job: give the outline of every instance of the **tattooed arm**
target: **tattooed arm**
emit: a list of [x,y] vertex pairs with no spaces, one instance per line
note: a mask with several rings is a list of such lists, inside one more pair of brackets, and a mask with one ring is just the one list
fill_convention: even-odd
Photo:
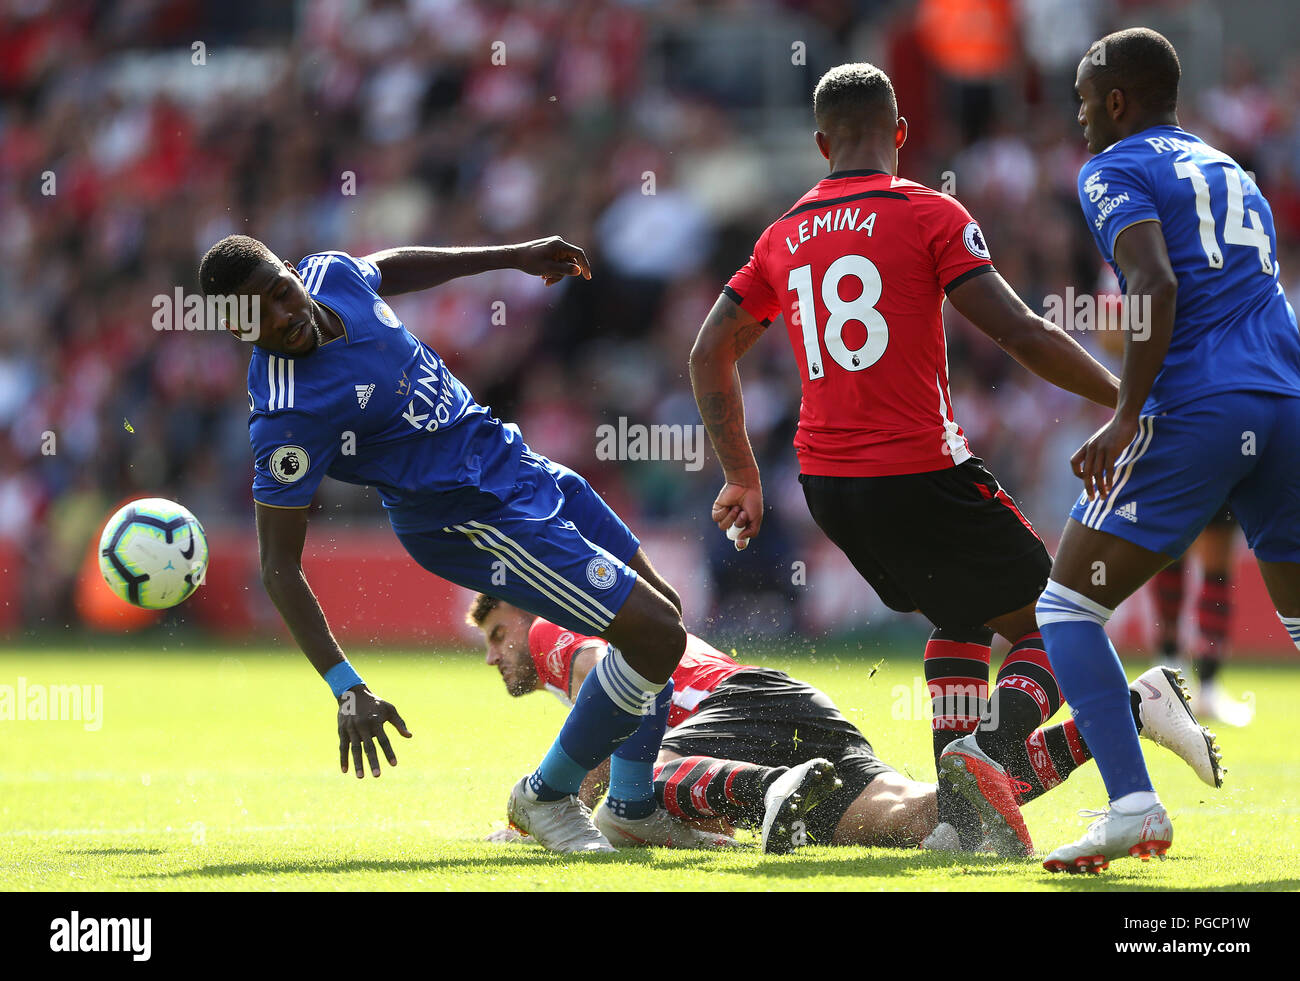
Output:
[[763,514],[763,497],[758,467],[745,427],[744,408],[737,362],[766,328],[724,293],[718,299],[702,326],[690,356],[690,374],[697,405],[724,473],[726,483],[713,504],[711,517],[724,532],[736,523],[744,528],[736,544],[739,549],[760,530]]

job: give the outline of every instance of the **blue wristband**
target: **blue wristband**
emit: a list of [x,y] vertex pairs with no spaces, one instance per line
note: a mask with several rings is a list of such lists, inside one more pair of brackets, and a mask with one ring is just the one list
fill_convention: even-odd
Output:
[[335,697],[340,697],[345,691],[359,684],[364,683],[353,667],[348,661],[344,660],[330,668],[324,675],[324,679],[331,689]]

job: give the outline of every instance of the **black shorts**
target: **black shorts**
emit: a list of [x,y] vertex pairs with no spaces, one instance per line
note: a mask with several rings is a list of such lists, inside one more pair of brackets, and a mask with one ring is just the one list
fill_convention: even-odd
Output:
[[899,612],[921,611],[936,627],[958,629],[974,627],[1033,603],[1047,584],[1052,561],[1039,536],[979,458],[972,458],[952,468],[925,473],[875,477],[799,476],[811,514],[828,538],[840,548],[888,607]]
[[704,756],[748,762],[770,767],[791,767],[822,756],[834,764],[843,786],[810,812],[806,830],[814,842],[828,843],[845,812],[876,776],[894,769],[878,759],[864,735],[838,711],[828,695],[775,669],[744,670],[724,680],[702,701],[693,716],[666,732],[661,747],[682,756]]

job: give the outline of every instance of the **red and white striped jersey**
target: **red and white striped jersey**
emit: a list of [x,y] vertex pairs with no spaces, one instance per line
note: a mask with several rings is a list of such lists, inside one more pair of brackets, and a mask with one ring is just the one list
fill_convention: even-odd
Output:
[[[670,729],[686,720],[696,711],[702,701],[724,680],[741,671],[755,669],[754,665],[742,665],[693,634],[688,634],[687,646],[678,667],[673,674],[674,690],[667,724]],[[567,706],[571,707],[570,686],[573,657],[579,647],[589,642],[599,643],[599,655],[603,656],[609,646],[603,639],[574,632],[538,617],[531,626],[528,639],[530,655],[545,686]]]
[[768,323],[782,313],[801,380],[802,398],[795,446],[803,474],[834,476],[877,476],[935,471],[960,464],[972,454],[954,414],[949,389],[947,354],[941,311],[945,293],[968,278],[993,269],[981,229],[957,200],[917,183],[872,170],[837,171],[821,181],[760,236],[749,262],[732,277],[724,292],[760,322]]

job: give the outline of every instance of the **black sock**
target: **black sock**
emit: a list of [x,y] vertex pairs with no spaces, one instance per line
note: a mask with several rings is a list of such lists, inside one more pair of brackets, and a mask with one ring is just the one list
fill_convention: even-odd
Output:
[[[924,669],[932,704],[932,737],[936,768],[940,756],[950,743],[974,730],[986,707],[990,651],[992,632],[984,626],[965,630],[934,629],[927,643],[924,658]],[[956,828],[962,847],[974,848],[982,838],[978,814],[967,802],[955,793],[945,779],[939,779],[937,797],[939,823],[947,823]]]
[[1028,767],[1027,742],[1032,733],[1061,707],[1062,697],[1049,663],[1040,632],[1035,631],[1024,636],[1012,646],[998,674],[997,684],[991,696],[985,719],[981,721],[976,737],[981,748],[1009,771],[1024,772]]

